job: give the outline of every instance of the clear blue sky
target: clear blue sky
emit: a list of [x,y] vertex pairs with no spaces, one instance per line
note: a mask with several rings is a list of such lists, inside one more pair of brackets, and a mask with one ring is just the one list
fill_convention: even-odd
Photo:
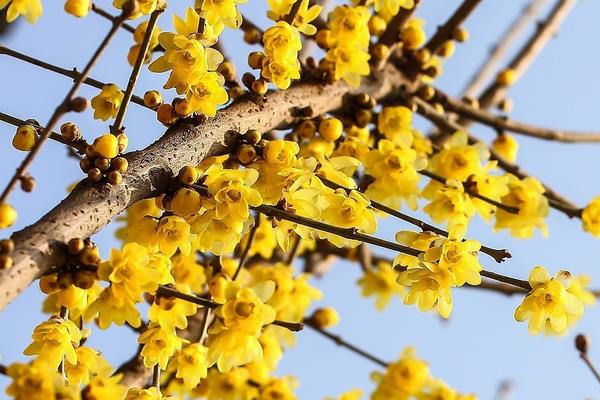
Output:
[[[321,304],[336,306],[343,320],[334,331],[385,359],[393,360],[405,346],[415,346],[419,355],[429,361],[432,373],[462,391],[477,393],[481,399],[491,399],[500,381],[511,380],[515,386],[512,399],[567,399],[600,398],[600,388],[573,350],[573,334],[584,331],[600,344],[599,309],[589,308],[583,320],[562,339],[528,335],[526,325],[515,322],[512,314],[520,299],[467,289],[456,289],[454,313],[449,321],[442,321],[434,315],[421,313],[397,300],[384,312],[376,312],[371,301],[362,299],[355,284],[360,272],[356,266],[340,263],[324,278],[314,283],[327,294]],[[556,36],[518,85],[509,92],[515,103],[514,118],[549,126],[574,129],[599,130],[600,56],[596,46],[600,33],[600,0],[581,0]],[[514,258],[500,266],[483,259],[486,268],[525,279],[530,269],[539,263],[552,271],[563,269],[591,274],[596,287],[600,287],[599,243],[581,231],[579,222],[552,211],[548,221],[551,237],[518,241],[503,233],[493,235],[485,224],[476,221],[469,234],[494,247],[508,247]],[[2,39],[7,46],[65,67],[82,67],[109,26],[106,21],[92,14],[79,21],[62,12],[62,1],[44,1],[45,14],[33,28],[21,20],[9,36]],[[279,372],[296,374],[301,382],[298,392],[300,399],[317,399],[355,387],[372,388],[368,375],[377,367],[307,330],[298,334],[297,346],[286,353]],[[521,138],[520,165],[581,205],[600,192],[600,145],[567,145]],[[44,123],[70,86],[69,80],[0,55],[0,110],[24,119],[33,117]],[[472,39],[457,48],[456,56],[448,62],[438,85],[448,92],[456,95],[482,60],[493,41],[524,6],[525,0],[485,0],[466,24]],[[15,193],[11,199],[20,213],[17,229],[35,221],[65,196],[66,185],[82,177],[76,161],[65,157],[65,150],[55,143],[48,143],[31,169],[39,184],[34,194]],[[42,297],[36,284],[0,315],[0,353],[3,364],[26,359],[20,352],[29,342],[32,328],[47,317],[40,313]],[[129,71],[124,58],[132,41],[129,33],[122,31],[92,75],[97,79],[125,86]],[[95,330],[88,344],[98,347],[115,365],[131,355],[135,348],[135,337],[125,328],[114,327],[106,331]],[[126,118],[131,150],[142,148],[160,136],[164,130],[147,112],[133,105]],[[0,123],[1,182],[5,182],[24,155],[13,150],[10,144],[14,128]],[[426,19],[429,33],[459,5],[458,0],[423,0],[419,15]],[[108,124],[91,121],[91,110],[82,114],[68,116],[78,122],[88,140],[106,131]],[[225,46],[242,67],[248,48],[240,45],[240,32],[225,35]],[[265,27],[263,1],[251,0],[241,10]],[[161,86],[164,77],[143,72],[137,94]],[[116,243],[110,227],[95,237],[105,256]],[[388,238],[407,226],[386,219],[377,235]],[[486,138],[492,138],[493,132],[477,125],[472,131]],[[600,349],[592,345],[591,355],[600,365]],[[80,93],[91,98],[97,91],[86,87]],[[169,13],[181,9],[177,0],[170,3]],[[172,27],[167,17],[159,23],[164,30]],[[99,4],[109,9],[110,1],[100,0]],[[419,126],[426,130],[429,125],[419,120]],[[0,388],[8,382],[2,376]]]

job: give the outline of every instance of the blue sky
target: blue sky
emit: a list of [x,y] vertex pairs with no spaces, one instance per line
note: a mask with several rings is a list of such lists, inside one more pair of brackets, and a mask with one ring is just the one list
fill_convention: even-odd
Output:
[[[597,306],[588,309],[582,321],[564,338],[530,336],[525,325],[515,322],[512,315],[520,299],[468,289],[456,289],[454,312],[448,322],[404,305],[396,299],[385,312],[376,312],[371,301],[361,298],[355,282],[360,272],[356,265],[339,263],[323,278],[314,282],[326,294],[321,304],[336,306],[342,318],[340,325],[332,330],[384,359],[394,360],[405,346],[415,346],[418,354],[430,363],[432,373],[462,391],[477,393],[481,399],[491,399],[502,379],[515,383],[512,399],[569,399],[598,398],[600,389],[573,349],[572,340],[577,332],[586,332],[592,339],[591,357],[600,363],[600,350],[592,345],[595,338],[600,342]],[[599,129],[600,53],[596,50],[600,29],[596,19],[600,13],[600,1],[581,0],[556,36],[509,95],[515,104],[513,118],[551,127],[587,130]],[[519,241],[503,233],[494,234],[479,219],[471,226],[470,235],[493,247],[507,247],[514,257],[500,266],[483,258],[485,268],[524,279],[534,265],[545,265],[551,272],[564,268],[576,273],[590,273],[597,288],[600,284],[599,246],[595,239],[581,231],[580,222],[551,211],[548,221],[551,237]],[[45,14],[34,27],[20,21],[10,35],[2,39],[7,46],[64,67],[82,67],[110,25],[93,14],[79,21],[63,13],[61,1],[44,1]],[[300,379],[299,398],[316,399],[355,387],[372,388],[369,375],[376,366],[306,330],[298,334],[297,346],[286,353],[278,373],[295,375]],[[582,206],[600,192],[600,168],[599,145],[569,145],[520,138],[519,164]],[[70,86],[69,80],[0,55],[0,84],[4,92],[0,99],[0,111],[22,118],[36,118],[43,124]],[[467,44],[457,46],[456,56],[445,64],[445,73],[437,83],[445,91],[456,95],[485,56],[495,39],[521,10],[526,1],[484,0],[465,25],[472,34]],[[68,184],[82,177],[76,161],[65,157],[66,151],[58,144],[48,143],[30,170],[39,184],[34,194],[13,193],[10,201],[17,206],[20,215],[15,230],[32,223],[64,197]],[[3,364],[26,359],[20,352],[28,344],[32,328],[46,318],[40,311],[43,297],[35,285],[0,314],[0,354]],[[130,71],[124,60],[132,39],[129,33],[122,31],[91,75],[97,79],[125,86]],[[95,330],[89,344],[97,347],[115,364],[129,357],[135,348],[135,337],[124,327],[103,331]],[[164,128],[142,108],[132,106],[125,120],[132,150],[145,147],[163,133]],[[0,123],[1,183],[6,181],[23,156],[10,146],[14,128]],[[459,0],[423,0],[419,16],[426,19],[429,33],[459,5]],[[78,123],[87,139],[106,132],[107,124],[93,121],[89,110],[82,114],[68,116]],[[240,32],[227,32],[223,39],[228,52],[242,68],[249,47],[240,44]],[[241,9],[262,27],[267,25],[263,2],[251,0]],[[164,77],[144,71],[136,93],[161,86]],[[115,245],[112,226],[94,237],[105,255]],[[378,236],[389,238],[407,226],[387,218],[381,225]],[[489,140],[495,132],[475,125],[471,131]],[[84,86],[80,94],[92,98],[97,90]],[[172,28],[168,17],[158,23],[164,30]],[[169,14],[182,8],[172,0]],[[102,0],[97,3],[108,9],[110,1]],[[418,120],[419,127],[426,130],[429,124]],[[5,387],[7,380],[1,377],[0,386]]]

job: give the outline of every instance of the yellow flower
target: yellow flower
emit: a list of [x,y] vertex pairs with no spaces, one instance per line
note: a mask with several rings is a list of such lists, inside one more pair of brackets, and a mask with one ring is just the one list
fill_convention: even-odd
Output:
[[126,321],[130,326],[138,328],[141,324],[139,311],[136,309],[134,301],[121,295],[116,295],[114,290],[115,284],[103,290],[95,301],[91,303],[85,313],[85,320],[97,317],[97,324],[100,329],[107,329],[113,323],[122,326]]
[[158,364],[162,370],[166,369],[170,357],[181,349],[185,340],[177,336],[176,332],[172,330],[167,330],[155,323],[151,322],[146,329],[142,332],[138,338],[138,342],[143,345],[140,355],[143,357],[144,364],[148,369]]
[[[176,327],[177,329],[185,329],[188,325],[187,317],[195,314],[197,310],[197,305],[185,300],[177,298],[161,296],[155,296],[154,301],[148,311],[148,317],[150,321],[160,325],[160,327],[168,331],[174,331]],[[175,289],[186,294],[192,294],[186,286],[176,286]]]
[[508,161],[514,163],[517,158],[517,154],[519,145],[515,138],[511,135],[506,133],[502,133],[496,137],[492,143],[492,149],[497,153]]
[[[468,184],[471,184],[473,189],[483,196],[501,203],[503,197],[509,193],[508,183],[510,178],[506,175],[498,176],[489,174],[489,170],[495,168],[496,164],[495,162],[490,162],[481,173],[475,175],[471,175],[468,180]],[[497,210],[496,206],[476,197],[470,197],[477,211],[485,221],[489,222],[492,216],[496,214]]]
[[173,283],[173,278],[165,277],[163,272],[159,268],[159,263],[165,260],[155,256],[151,256],[147,248],[136,243],[129,243],[123,246],[122,250],[112,249],[110,254],[109,261],[101,263],[98,269],[98,276],[102,279],[111,282],[110,288],[114,293],[115,298],[130,299],[134,301],[139,301],[141,293],[145,291],[151,292],[155,290],[159,284]]
[[297,29],[291,25],[284,21],[279,21],[264,32],[263,37],[264,51],[266,56],[279,60],[293,59],[297,59],[297,53],[302,47],[301,39]]
[[209,389],[206,396],[208,400],[245,400],[255,398],[257,394],[257,388],[247,384],[251,374],[247,368],[235,368],[228,372],[223,373],[213,368],[209,370],[208,378],[204,381],[209,383]]
[[573,276],[571,279],[571,285],[569,286],[568,291],[577,297],[583,304],[588,305],[592,305],[596,303],[596,297],[593,292],[587,289],[587,287],[591,281],[591,277],[587,275],[581,275],[577,276]]
[[549,209],[548,200],[544,194],[545,190],[541,183],[535,178],[531,177],[527,177],[522,180],[510,174],[508,176],[508,183],[509,193],[501,198],[502,203],[511,206],[518,208],[519,213],[512,213],[498,208],[496,215],[496,221],[494,229],[498,230],[503,229],[509,229],[512,236],[520,238],[528,238],[532,236],[536,227],[540,230],[545,237],[549,234],[544,219],[548,215]]
[[351,390],[343,393],[339,396],[335,398],[328,397],[324,399],[326,400],[359,400],[361,399],[363,395],[363,391],[360,389],[353,389]]
[[6,19],[9,23],[14,21],[21,14],[29,23],[34,24],[42,14],[43,10],[41,0],[0,0],[0,9],[4,9],[8,6],[6,17]]
[[590,233],[596,237],[600,237],[600,196],[597,196],[583,209],[581,217],[583,228],[583,230]]
[[76,349],[77,359],[77,364],[72,364],[68,362],[65,363],[65,370],[68,381],[70,385],[77,386],[81,384],[86,385],[90,382],[90,379],[96,376],[105,377],[109,377],[113,371],[113,369],[107,361],[102,356],[100,352],[88,347],[80,347]]
[[[199,15],[195,9],[189,6],[185,11],[185,15],[183,19],[176,15],[173,16],[173,24],[178,34],[188,37],[194,33],[196,37],[199,23]],[[204,31],[201,38],[195,37],[199,39],[203,45],[208,46],[212,45],[217,42],[218,37],[222,32],[225,26],[220,22],[215,25],[213,25],[205,21]]]
[[77,355],[75,349],[78,346],[81,339],[81,332],[73,322],[69,320],[65,320],[59,317],[52,317],[47,321],[42,323],[35,328],[32,337],[33,341],[24,351],[24,355],[37,355],[39,359],[48,364],[49,368],[57,369],[64,356],[65,360],[72,364],[77,363]]
[[176,378],[182,379],[186,388],[193,389],[199,384],[200,380],[206,378],[208,371],[207,358],[208,348],[199,343],[192,343],[182,348],[172,360],[172,367],[176,369]]
[[377,385],[375,390],[370,397],[371,400],[402,400],[411,398],[419,393],[426,384],[430,378],[429,372],[429,368],[426,362],[416,357],[414,348],[406,348],[401,355],[400,359],[393,363],[389,364],[385,373],[375,373],[372,375]]
[[189,103],[191,110],[204,114],[210,117],[214,117],[216,115],[217,107],[218,106],[226,103],[229,99],[227,92],[223,87],[224,79],[221,75],[216,72],[209,71],[209,72],[204,73],[201,79],[189,87],[186,93],[186,98]]
[[293,392],[293,390],[298,384],[296,380],[291,377],[277,378],[271,377],[259,390],[257,400],[296,400],[298,399]]
[[411,146],[413,139],[413,135],[411,131],[412,127],[412,112],[407,107],[401,106],[396,106],[394,107],[384,107],[378,117],[377,128],[386,138],[403,148],[408,148]]
[[522,322],[529,319],[528,327],[531,334],[537,334],[541,332],[562,334],[569,325],[570,320],[575,320],[584,313],[583,303],[575,295],[568,291],[571,283],[571,274],[566,271],[559,271],[552,279],[544,267],[536,266],[530,273],[528,280],[532,288],[531,292],[525,297],[521,304],[515,311],[514,317],[517,321]]
[[368,297],[373,295],[375,298],[375,305],[378,310],[383,310],[388,304],[391,299],[394,295],[400,296],[404,296],[404,288],[395,281],[397,276],[391,264],[384,261],[380,261],[375,268],[367,270],[364,274],[364,276],[357,281],[358,285],[362,288],[362,296]]
[[60,377],[56,369],[49,368],[47,364],[40,360],[33,360],[30,364],[14,363],[7,366],[6,373],[12,380],[6,389],[6,394],[17,400],[42,400],[55,399],[56,389],[56,384],[63,381]]
[[121,374],[110,376],[97,376],[91,379],[89,384],[84,389],[82,393],[85,399],[121,399],[125,396],[126,388],[120,381],[123,375]]
[[396,209],[400,208],[403,200],[412,209],[416,209],[418,205],[418,196],[419,192],[418,183],[421,176],[416,172],[423,169],[428,165],[426,158],[419,156],[413,149],[401,147],[388,140],[379,140],[378,149],[369,151],[366,157],[365,166],[365,172],[376,179],[368,188],[365,193],[367,197],[385,204]]
[[201,16],[211,25],[215,26],[219,24],[223,24],[234,29],[240,26],[242,18],[237,7],[238,4],[246,3],[247,0],[196,0],[196,4],[195,8],[201,8]]
[[117,114],[124,96],[124,94],[116,84],[105,84],[102,88],[99,94],[92,98],[91,105],[94,110],[94,118],[104,121],[116,117]]
[[300,78],[300,62],[296,59],[280,60],[268,57],[264,57],[261,69],[261,75],[266,79],[275,84],[279,89],[288,89],[292,81]]
[[174,278],[175,282],[178,286],[188,286],[192,292],[197,293],[201,292],[207,280],[203,266],[197,262],[197,258],[195,254],[189,255],[178,254],[172,258],[172,262],[171,273]]
[[[250,256],[258,254],[265,259],[271,259],[274,250],[277,246],[276,234],[271,223],[266,216],[260,214],[259,219],[258,226],[255,233],[249,252]],[[245,246],[244,239],[242,246]],[[246,240],[249,236],[245,236]]]
[[[377,229],[377,221],[369,200],[364,195],[357,191],[352,190],[348,196],[343,189],[338,189],[335,193],[322,195],[319,200],[323,209],[322,218],[323,222],[337,227],[349,229],[355,229],[361,233],[370,234],[374,233]],[[319,237],[326,239],[338,247],[348,246],[355,247],[360,244],[359,242],[343,238],[334,234],[319,231]]]
[[422,209],[432,218],[435,223],[440,224],[446,222],[448,228],[450,229],[458,224],[463,224],[467,225],[474,214],[476,210],[471,198],[465,191],[462,183],[454,179],[448,179],[445,185],[435,182],[430,182],[423,192],[423,196],[432,201]]
[[469,145],[467,132],[457,131],[444,146],[442,150],[435,154],[431,159],[431,167],[434,172],[446,178],[451,178],[463,182],[471,175],[479,173],[482,168],[481,163],[489,158],[489,153],[482,144]]
[[339,45],[329,50],[326,54],[326,60],[327,60],[334,64],[334,76],[336,80],[343,79],[354,88],[360,86],[361,76],[368,76],[370,72],[369,60],[370,58],[370,53],[349,46]]
[[297,155],[299,151],[299,147],[296,142],[277,139],[268,142],[264,149],[264,153],[263,155],[265,160],[269,166],[278,168],[279,169],[290,167],[295,164]]
[[348,48],[353,48],[363,50],[367,50],[369,45],[370,35],[368,28],[368,22],[370,17],[370,13],[367,7],[363,6],[352,7],[344,5],[335,8],[328,16],[328,27],[331,31],[331,34],[334,39],[334,47],[342,45]]
[[[401,8],[408,9],[412,9],[414,6],[414,0],[374,0],[374,7],[377,12],[385,8],[389,10],[390,13],[394,15],[398,13]],[[366,3],[369,4],[369,2]]]
[[130,388],[125,396],[124,400],[174,400],[177,399],[173,396],[167,395],[163,395],[160,389],[156,387],[151,387],[146,389],[136,388]]
[[204,252],[209,251],[216,255],[220,255],[233,252],[235,248],[240,241],[242,236],[251,227],[252,217],[245,221],[235,219],[228,217],[222,219],[218,219],[215,214],[215,209],[206,212],[196,218],[192,223],[191,230],[196,236],[194,244],[194,248]]
[[171,257],[179,249],[180,252],[185,255],[189,255],[191,251],[191,241],[193,239],[190,235],[190,225],[182,218],[178,216],[172,215],[170,216],[166,216],[161,219],[157,227],[158,243],[161,252],[167,256]]
[[[153,12],[157,7],[159,0],[138,0],[137,3],[136,12],[129,16],[129,19],[135,19],[143,15],[147,15]],[[121,10],[123,7],[129,0],[113,0],[113,6]]]
[[275,288],[273,282],[267,281],[250,288],[240,288],[235,282],[231,282],[226,291],[226,303],[214,309],[218,320],[209,330],[209,349],[207,357],[209,366],[216,364],[220,372],[228,372],[234,367],[242,365],[258,360],[262,360],[263,352],[258,339],[264,325],[271,323],[275,318],[275,312],[272,307],[264,303],[271,297]]
[[236,220],[246,221],[249,217],[249,207],[261,205],[262,200],[259,192],[251,187],[258,180],[258,171],[250,168],[241,170],[223,169],[220,164],[216,164],[208,168],[205,174],[206,178],[204,182],[211,197],[206,203],[204,207],[208,209],[215,209],[215,216],[219,219],[230,217]]
[[[141,43],[145,35],[148,25],[148,21],[144,21],[137,26],[134,32],[134,39],[136,44],[131,47],[128,54],[128,61],[131,66],[135,64],[141,47]],[[158,38],[161,33],[161,29],[157,26],[155,26],[152,32],[149,43],[148,50],[144,58],[144,63],[148,63],[151,61],[152,57],[153,50],[159,45]]]
[[[176,34],[171,32],[164,32],[159,35],[158,40],[165,50],[164,55],[155,60],[149,67],[151,71],[159,73],[171,70],[170,76],[164,86],[166,88],[175,88],[178,94],[182,94],[186,92],[190,86],[197,84],[204,79],[204,75],[208,72],[213,72],[223,60],[222,54],[216,50],[205,46],[197,39],[180,34]],[[210,76],[206,78],[206,82],[213,80]]]

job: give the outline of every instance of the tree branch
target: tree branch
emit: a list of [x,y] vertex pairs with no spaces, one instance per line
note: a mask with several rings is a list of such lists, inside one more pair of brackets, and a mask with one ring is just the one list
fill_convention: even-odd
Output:
[[444,43],[452,38],[453,31],[460,26],[479,4],[482,0],[464,0],[463,2],[443,25],[439,26],[436,32],[424,46],[432,55],[435,54]]
[[270,92],[257,105],[251,96],[240,98],[231,105],[220,111],[216,117],[196,126],[185,119],[169,129],[159,140],[142,151],[132,152],[127,155],[129,167],[122,184],[114,186],[83,181],[72,191],[66,199],[34,224],[12,235],[15,246],[12,268],[0,271],[0,311],[35,279],[61,260],[59,252],[51,251],[55,242],[65,242],[74,237],[89,237],[110,222],[112,218],[137,201],[165,191],[171,178],[184,166],[196,164],[208,156],[225,152],[229,149],[237,132],[245,132],[249,129],[266,131],[295,122],[300,110],[308,106],[317,115],[339,108],[345,94],[364,92],[377,99],[399,88],[401,84],[410,85],[394,67],[389,64],[373,78],[364,79],[361,87],[353,89],[343,82],[327,85],[312,83],[300,83],[285,91]]
[[578,142],[587,143],[600,143],[600,132],[575,132],[556,130],[532,125],[516,121],[511,120],[505,117],[498,117],[483,109],[479,108],[475,108],[462,101],[450,97],[436,89],[436,99],[443,105],[446,110],[456,113],[462,117],[484,124],[498,130],[505,130],[544,140],[572,143]]
[[[559,27],[576,3],[576,0],[559,0],[553,8],[545,21],[539,23],[538,28],[520,50],[508,65],[508,68],[514,69],[517,80],[521,77],[545,46],[554,36],[557,32]],[[497,105],[505,96],[507,88],[499,85],[494,81],[482,94],[479,98],[480,107],[485,109]]]
[[515,21],[511,24],[501,37],[501,39],[490,49],[490,53],[485,59],[481,66],[474,75],[463,92],[463,96],[469,97],[473,97],[477,95],[481,88],[495,71],[497,66],[507,53],[512,43],[519,37],[522,32],[540,12],[547,0],[532,0],[529,4],[525,5]]

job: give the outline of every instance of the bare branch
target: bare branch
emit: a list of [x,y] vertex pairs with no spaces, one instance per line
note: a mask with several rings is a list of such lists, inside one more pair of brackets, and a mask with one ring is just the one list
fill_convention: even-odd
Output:
[[[545,21],[539,24],[537,29],[508,65],[508,68],[514,69],[517,79],[521,77],[545,46],[554,36],[557,32],[559,27],[576,3],[576,0],[559,0],[553,8]],[[494,81],[483,93],[479,98],[479,102],[482,108],[486,109],[493,106],[497,105],[505,96],[507,88],[499,85]]]
[[490,49],[490,53],[486,57],[484,61],[472,78],[463,92],[463,96],[472,97],[476,96],[484,84],[496,70],[497,66],[504,57],[512,44],[520,36],[522,32],[532,21],[538,15],[542,8],[548,0],[532,0],[529,4],[525,5],[515,21],[511,24],[501,37],[499,41]]
[[479,4],[482,0],[464,0],[463,2],[443,25],[439,26],[436,32],[425,45],[425,48],[430,51],[431,54],[435,54],[444,43],[452,38],[453,31],[461,25]]
[[462,117],[468,119],[487,125],[497,130],[505,130],[544,140],[572,143],[580,142],[587,143],[600,143],[600,132],[575,132],[556,130],[532,125],[512,120],[508,118],[495,116],[489,112],[479,108],[475,108],[462,101],[450,97],[442,93],[436,89],[436,100],[439,100],[446,110],[451,111],[458,114]]

